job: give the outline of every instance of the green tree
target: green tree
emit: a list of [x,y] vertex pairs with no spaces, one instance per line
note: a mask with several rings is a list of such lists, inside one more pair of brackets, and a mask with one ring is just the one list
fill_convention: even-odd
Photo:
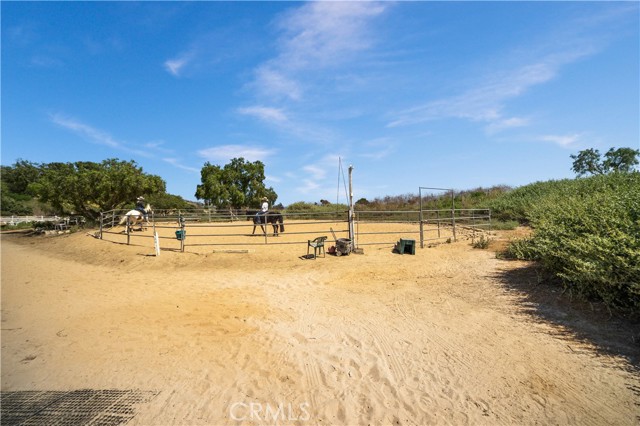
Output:
[[255,207],[259,206],[261,197],[267,197],[272,205],[278,197],[271,187],[267,188],[264,184],[265,177],[264,170],[264,164],[260,161],[251,162],[245,161],[242,157],[233,159],[223,167],[206,162],[201,171],[201,184],[197,186],[195,196],[213,206],[220,209],[230,208],[237,209],[251,206]]
[[17,197],[22,198],[20,195],[11,193],[8,189],[8,185],[4,180],[0,182],[0,201],[1,213],[4,215],[28,215],[33,214],[33,209],[25,205],[15,198]]
[[570,155],[573,160],[572,170],[580,177],[587,174],[596,175],[607,174],[613,172],[630,172],[634,170],[634,166],[639,163],[637,158],[640,154],[640,150],[634,150],[630,148],[610,148],[603,158],[597,149],[590,148],[579,152],[577,155]]
[[181,196],[164,193],[159,193],[161,194],[152,195],[147,198],[147,200],[152,206],[154,210],[165,209],[186,209],[193,208],[196,206],[180,197]]
[[42,166],[23,159],[18,159],[12,167],[2,166],[1,180],[6,184],[6,189],[10,192],[16,194],[26,194],[28,186],[38,180],[42,173]]
[[121,161],[117,159],[107,159],[100,163],[88,162],[62,163],[50,163],[42,166],[42,176],[37,182],[30,185],[28,189],[40,197],[41,201],[48,202],[57,210],[63,213],[80,214],[95,219],[99,216],[100,211],[104,211],[122,207],[126,204],[132,202],[138,196],[143,195],[147,196],[165,192],[165,182],[158,176],[146,174],[134,161]]

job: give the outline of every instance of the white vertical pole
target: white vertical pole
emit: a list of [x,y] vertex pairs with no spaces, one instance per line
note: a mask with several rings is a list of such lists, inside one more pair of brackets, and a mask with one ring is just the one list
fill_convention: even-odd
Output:
[[160,246],[158,233],[155,230],[154,233],[154,239],[155,253],[156,257],[159,257],[160,253]]
[[349,181],[349,211],[348,215],[349,223],[349,238],[352,243],[354,249],[355,245],[354,237],[355,239],[354,224],[354,215],[353,194],[352,173],[354,168],[351,164],[348,169]]

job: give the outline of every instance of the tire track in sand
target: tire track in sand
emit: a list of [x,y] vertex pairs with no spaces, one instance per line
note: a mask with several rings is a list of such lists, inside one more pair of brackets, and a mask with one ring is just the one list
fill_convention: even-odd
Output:
[[374,345],[380,354],[384,355],[385,362],[391,372],[393,377],[398,381],[403,381],[406,379],[407,375],[402,363],[398,361],[398,353],[392,346],[387,337],[384,329],[380,329],[379,325],[365,319],[361,324],[362,328],[367,334],[371,336]]

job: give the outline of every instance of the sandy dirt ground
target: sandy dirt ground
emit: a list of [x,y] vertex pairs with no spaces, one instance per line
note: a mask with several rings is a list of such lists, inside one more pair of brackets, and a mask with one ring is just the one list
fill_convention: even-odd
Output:
[[[2,236],[2,391],[101,389],[135,389],[154,392],[155,397],[136,408],[133,425],[225,425],[229,424],[330,425],[410,425],[449,424],[496,425],[529,424],[632,425],[640,423],[639,331],[633,325],[567,300],[558,290],[539,283],[532,264],[497,259],[494,251],[473,249],[467,240],[420,249],[415,256],[394,254],[391,245],[367,246],[362,255],[303,259],[307,245],[251,245],[249,253],[226,253],[204,245],[195,252],[178,253],[176,241],[166,240],[166,249],[156,258],[150,237],[127,246],[118,235],[105,242],[83,232],[53,237]],[[496,236],[498,244],[508,236],[504,233]]]

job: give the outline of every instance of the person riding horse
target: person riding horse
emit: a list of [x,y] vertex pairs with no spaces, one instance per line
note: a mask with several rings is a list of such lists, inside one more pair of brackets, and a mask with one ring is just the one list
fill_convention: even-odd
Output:
[[145,208],[145,200],[142,196],[138,196],[136,200],[136,205],[135,210],[139,211],[142,215],[145,221],[148,221],[148,213]]
[[283,216],[280,212],[274,211],[269,211],[268,201],[267,197],[262,197],[261,200],[262,201],[261,210],[257,212],[248,210],[246,211],[247,219],[249,220],[253,219],[254,228],[253,226],[252,236],[255,234],[257,225],[260,225],[264,234],[266,227],[263,225],[272,224],[274,236],[278,236],[278,232],[284,232]]
[[268,210],[269,210],[268,199],[267,197],[262,197],[261,199],[262,203],[261,206],[261,210],[256,213],[256,217],[267,214]]

